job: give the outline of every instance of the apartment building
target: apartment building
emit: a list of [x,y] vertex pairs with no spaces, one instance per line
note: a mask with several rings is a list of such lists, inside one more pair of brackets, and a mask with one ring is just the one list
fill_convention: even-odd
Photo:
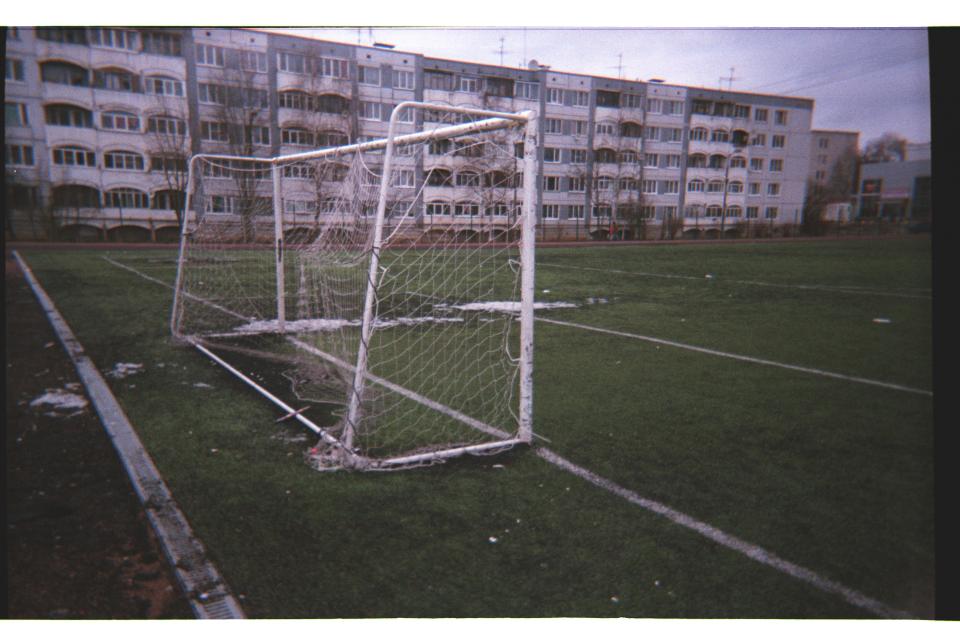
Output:
[[[394,105],[408,99],[509,111],[535,110],[539,116],[538,238],[549,239],[694,237],[769,231],[798,223],[816,144],[811,127],[813,100],[567,73],[538,64],[517,68],[432,58],[420,54],[241,29],[12,28],[7,30],[5,115],[8,236],[175,241],[185,185],[186,158],[199,151],[267,157],[383,137]],[[442,183],[431,183],[422,162],[409,165],[409,180],[424,193],[415,214],[450,216],[442,222],[470,222],[471,214],[442,214],[464,196],[455,173]],[[312,204],[309,199],[283,201],[284,213],[295,214]],[[403,133],[431,125],[417,117],[401,123]],[[232,213],[228,199],[212,212]]]
[[[845,169],[851,172],[856,169],[856,157],[859,150],[859,132],[832,130],[813,130],[811,136],[811,156],[809,177],[813,184],[826,188],[832,172],[838,166],[838,161],[847,163]],[[855,175],[851,179],[851,195]]]

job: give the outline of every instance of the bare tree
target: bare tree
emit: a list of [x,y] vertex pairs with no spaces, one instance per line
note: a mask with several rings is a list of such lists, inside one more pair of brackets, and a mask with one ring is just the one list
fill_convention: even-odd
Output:
[[890,132],[886,132],[878,138],[874,139],[867,143],[863,153],[863,161],[866,163],[872,163],[894,161],[903,161],[906,157],[906,139],[896,133]]
[[158,209],[163,205],[174,210],[178,224],[182,228],[186,189],[188,185],[187,163],[190,156],[190,144],[187,132],[187,116],[182,105],[177,102],[158,95],[158,112],[148,118],[147,125],[148,151],[151,171],[161,173],[166,190],[164,197],[155,197],[154,207]]

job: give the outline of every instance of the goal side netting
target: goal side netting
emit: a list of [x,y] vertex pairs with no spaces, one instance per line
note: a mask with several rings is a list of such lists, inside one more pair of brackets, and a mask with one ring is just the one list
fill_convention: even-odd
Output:
[[457,455],[497,452],[531,440],[534,206],[536,121],[532,113],[503,113],[441,105],[406,102],[395,108],[384,139],[285,156],[263,158],[196,154],[191,160],[171,327],[175,340],[189,342],[318,435],[306,457],[316,469],[393,469],[432,464]]

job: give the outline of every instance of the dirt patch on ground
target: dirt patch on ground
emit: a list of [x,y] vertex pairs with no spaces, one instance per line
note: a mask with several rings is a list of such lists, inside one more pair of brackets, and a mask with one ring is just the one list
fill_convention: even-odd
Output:
[[8,594],[7,616],[16,619],[42,619],[193,618],[192,614],[127,477],[77,375],[14,260],[7,255],[5,264],[6,350],[6,542]]

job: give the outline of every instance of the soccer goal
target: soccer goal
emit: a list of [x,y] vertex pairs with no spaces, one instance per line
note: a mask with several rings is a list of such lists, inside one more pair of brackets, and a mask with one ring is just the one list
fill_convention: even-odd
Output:
[[459,455],[493,453],[532,441],[533,306],[536,162],[536,116],[531,112],[512,113],[406,101],[394,108],[384,138],[285,156],[262,158],[203,154],[192,156],[171,323],[174,340],[189,343],[254,389],[318,436],[306,457],[315,469],[389,470],[433,464]]

